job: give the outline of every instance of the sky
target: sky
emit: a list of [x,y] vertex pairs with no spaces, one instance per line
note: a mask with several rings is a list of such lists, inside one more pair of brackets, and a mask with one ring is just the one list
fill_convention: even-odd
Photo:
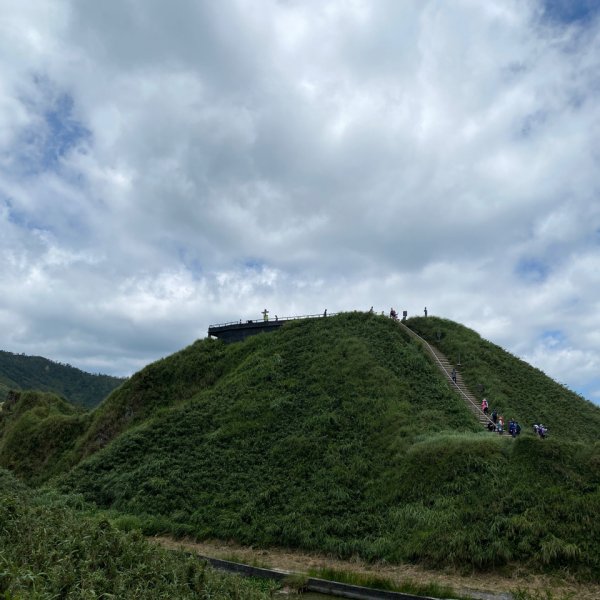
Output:
[[208,324],[259,317],[264,308],[279,316],[375,309],[435,315],[462,323],[600,405],[600,4],[593,0],[451,0],[179,0],[169,3],[158,0],[0,0],[0,349],[39,355],[92,372],[126,375],[207,335]]

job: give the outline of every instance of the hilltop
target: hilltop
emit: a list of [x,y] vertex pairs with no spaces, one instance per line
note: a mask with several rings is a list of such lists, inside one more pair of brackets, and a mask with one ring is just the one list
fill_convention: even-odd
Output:
[[37,390],[54,393],[63,397],[73,403],[86,408],[92,408],[98,405],[107,395],[124,382],[124,379],[107,375],[87,373],[70,365],[61,364],[39,356],[29,356],[0,350],[0,403],[4,400],[10,390]]
[[[464,327],[434,318],[409,320],[410,327],[433,339],[450,358],[460,345],[463,378],[474,386],[484,381],[486,394],[507,416],[520,420],[525,430],[517,440],[484,431],[418,343],[389,318],[363,313],[348,313],[333,317],[287,323],[275,332],[230,345],[210,339],[201,340],[135,374],[82,421],[79,414],[61,415],[62,423],[75,422],[55,452],[47,452],[45,468],[32,475],[35,482],[60,473],[51,484],[64,492],[77,492],[101,508],[114,511],[122,525],[150,533],[169,533],[199,538],[234,539],[243,544],[287,546],[330,553],[337,556],[483,570],[497,567],[556,571],[565,569],[582,579],[600,580],[600,445],[597,440],[600,409]],[[551,438],[540,441],[526,427],[540,418],[551,430]],[[13,428],[35,408],[25,408],[10,421]],[[42,439],[46,429],[40,417],[32,427]],[[29,478],[16,457],[11,468]],[[569,429],[562,427],[568,411]]]

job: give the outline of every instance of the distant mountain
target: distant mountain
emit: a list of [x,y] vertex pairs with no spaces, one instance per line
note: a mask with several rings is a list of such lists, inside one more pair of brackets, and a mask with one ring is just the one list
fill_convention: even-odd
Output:
[[123,383],[126,379],[105,375],[96,375],[87,373],[69,365],[61,364],[39,356],[29,356],[0,350],[0,402],[5,400],[9,390],[24,390],[33,389],[57,394],[65,398],[74,404],[87,408],[92,408],[96,406],[111,392]]

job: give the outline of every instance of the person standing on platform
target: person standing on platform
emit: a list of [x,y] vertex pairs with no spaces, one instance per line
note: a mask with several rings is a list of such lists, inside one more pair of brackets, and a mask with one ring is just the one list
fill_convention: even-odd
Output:
[[262,313],[264,322],[268,322],[269,320],[269,313],[266,307]]

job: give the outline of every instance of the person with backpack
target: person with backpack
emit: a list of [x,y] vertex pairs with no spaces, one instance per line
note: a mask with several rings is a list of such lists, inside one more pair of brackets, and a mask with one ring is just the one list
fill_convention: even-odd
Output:
[[486,398],[483,398],[481,405],[482,412],[487,415],[489,410],[489,407],[488,402]]
[[499,434],[503,434],[504,430],[504,419],[502,415],[498,416],[497,430]]
[[508,431],[509,433],[513,438],[516,437],[516,427],[515,422],[512,418],[509,420]]

